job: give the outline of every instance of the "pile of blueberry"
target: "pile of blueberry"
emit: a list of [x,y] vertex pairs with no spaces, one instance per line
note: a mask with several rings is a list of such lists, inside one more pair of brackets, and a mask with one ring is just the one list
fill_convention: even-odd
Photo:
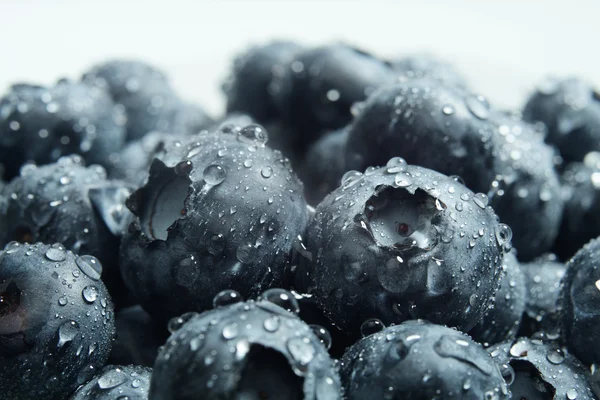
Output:
[[600,394],[600,212],[600,93],[582,79],[545,80],[518,111],[493,108],[450,64],[425,55],[386,60],[342,43],[314,48],[280,40],[249,49],[235,59],[223,89],[227,99],[226,115],[213,120],[201,107],[181,100],[163,72],[142,62],[118,60],[95,66],[77,80],[61,80],[51,87],[15,83],[0,99],[0,343],[0,400],[377,399],[597,399]]

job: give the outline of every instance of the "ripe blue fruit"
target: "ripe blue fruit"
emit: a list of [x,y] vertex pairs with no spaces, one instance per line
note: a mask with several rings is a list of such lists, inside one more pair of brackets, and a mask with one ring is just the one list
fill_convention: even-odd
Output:
[[26,244],[11,242],[0,253],[0,384],[3,398],[16,400],[51,399],[62,400],[82,384],[89,380],[108,358],[114,333],[114,316],[112,302],[101,279],[102,266],[95,257],[86,255],[78,256],[67,250],[62,245]]

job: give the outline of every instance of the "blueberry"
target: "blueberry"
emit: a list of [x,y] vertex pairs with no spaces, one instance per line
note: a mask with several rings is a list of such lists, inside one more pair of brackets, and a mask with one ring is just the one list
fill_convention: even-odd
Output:
[[561,323],[563,335],[568,347],[574,355],[586,364],[592,364],[600,362],[600,345],[596,339],[600,334],[600,238],[593,240],[587,244],[567,263],[565,276],[562,281],[563,287],[557,304],[561,313]]
[[474,194],[454,179],[428,169],[407,165],[403,159],[393,158],[381,169],[370,168],[363,174],[353,170],[344,176],[341,187],[329,194],[319,205],[306,231],[303,254],[296,272],[296,283],[299,289],[314,294],[320,305],[336,325],[354,335],[363,321],[369,318],[379,318],[386,324],[399,323],[405,320],[421,318],[467,330],[471,329],[484,314],[499,284],[503,254],[510,246],[510,227],[499,223],[484,194]]
[[456,398],[465,399],[506,399],[510,398],[506,385],[496,364],[481,346],[473,341],[464,333],[442,326],[419,320],[405,322],[399,325],[389,327],[365,338],[351,347],[341,360],[340,373],[348,400],[372,398],[381,399],[409,399],[420,400]]
[[131,215],[125,206],[125,201],[132,191],[130,187],[120,182],[106,180],[105,170],[97,165],[86,168],[79,156],[61,157],[56,163],[38,167],[32,164],[27,164],[22,167],[21,174],[10,182],[5,189],[7,198],[3,206],[0,200],[0,227],[4,232],[4,238],[0,232],[1,246],[8,241],[29,242],[62,243],[66,248],[80,254],[90,254],[99,258],[106,267],[105,283],[110,287],[111,293],[118,303],[126,298],[117,266],[118,259],[119,239]]
[[284,67],[302,47],[296,43],[288,41],[275,41],[262,45],[252,47],[235,58],[230,76],[223,86],[223,90],[227,97],[227,112],[247,113],[260,122],[264,123],[270,120],[277,119],[279,113],[271,97],[271,92],[274,88],[271,83],[276,75],[283,73]]
[[504,274],[500,282],[500,287],[496,293],[493,308],[486,313],[483,318],[469,333],[473,339],[486,346],[514,338],[519,328],[522,316],[525,310],[527,299],[527,290],[525,282],[525,276],[520,267],[514,251],[505,255],[503,261],[503,266]]
[[267,138],[265,130],[256,124],[243,128],[226,124],[220,132],[199,135],[191,138],[189,142],[173,146],[152,162],[148,182],[130,197],[127,204],[136,216],[123,240],[121,248],[121,268],[126,284],[139,297],[144,308],[152,314],[161,317],[171,317],[187,311],[202,310],[210,307],[213,296],[227,288],[237,290],[246,298],[254,297],[267,288],[284,284],[290,273],[289,260],[293,245],[306,226],[308,215],[307,205],[302,195],[303,187],[290,168],[289,163],[281,154],[265,146]]
[[[95,66],[83,75],[82,80],[86,84],[103,88],[109,92],[113,100],[125,110],[127,117],[126,121],[127,141],[135,140],[152,131],[158,131],[172,133],[193,133],[197,128],[197,121],[201,121],[206,117],[206,123],[200,122],[201,126],[210,123],[210,119],[201,107],[185,104],[177,95],[163,72],[143,62],[132,60],[112,60]],[[185,132],[189,128],[193,132]]]
[[537,90],[528,100],[523,110],[523,117],[529,121],[538,121],[543,123],[547,129],[546,141],[558,147],[563,158],[568,162],[581,161],[589,151],[600,151],[600,96],[588,82],[577,78],[557,79],[549,78],[539,85]]
[[428,78],[439,81],[445,84],[465,88],[469,87],[466,80],[451,64],[430,54],[415,54],[394,59],[389,62],[392,69],[402,79],[413,79]]
[[346,151],[347,167],[359,170],[375,165],[381,165],[392,157],[404,157],[408,163],[422,166],[450,175],[459,175],[473,191],[488,194],[494,208],[503,221],[513,228],[515,246],[521,259],[528,260],[548,250],[553,243],[558,231],[562,209],[562,199],[557,174],[554,168],[555,155],[552,148],[544,144],[542,137],[534,127],[491,108],[486,99],[456,87],[445,85],[430,79],[415,79],[400,84],[386,86],[370,96],[350,126]]
[[558,317],[556,303],[559,296],[561,281],[565,273],[566,266],[559,262],[553,254],[548,254],[529,263],[520,265],[525,276],[527,291],[527,303],[520,329],[519,334],[523,336],[530,336],[537,332],[543,332],[551,338],[555,339],[558,332]]
[[105,367],[101,372],[85,385],[80,387],[70,400],[147,400],[152,371],[150,368],[132,365],[128,366],[119,366],[111,365]]
[[123,365],[133,364],[151,367],[155,360],[158,352],[158,348],[164,343],[168,336],[168,332],[165,326],[152,318],[140,305],[125,308],[117,312],[115,316],[116,337],[108,363]]
[[[157,399],[237,398],[324,399],[342,399],[340,383],[336,365],[327,353],[326,349],[310,327],[303,322],[294,314],[265,299],[225,305],[199,315],[192,313],[182,316],[170,324],[173,333],[160,353],[155,363],[150,388],[150,398]],[[279,291],[278,299],[285,293],[291,298],[291,292]]]
[[346,45],[338,44],[309,49],[296,53],[294,58],[287,63],[282,74],[276,75],[271,87],[274,100],[279,108],[283,122],[294,130],[289,133],[296,136],[288,138],[294,147],[305,148],[325,131],[338,129],[346,125],[352,118],[351,108],[354,103],[365,100],[368,95],[379,86],[392,82],[395,77],[390,68],[383,62],[369,54]]
[[305,185],[305,192],[307,200],[310,204],[316,205],[321,201],[331,192],[340,185],[340,180],[346,171],[345,168],[345,160],[343,155],[348,135],[347,129],[342,129],[328,133],[320,138],[314,143],[310,147],[299,171],[300,177]]
[[55,161],[62,156],[74,153],[81,154],[89,163],[104,163],[110,155],[118,151],[124,139],[125,134],[123,125],[126,119],[123,113],[103,90],[76,83],[62,81],[50,88],[23,84],[12,86],[8,93],[0,99],[0,159],[4,167],[6,178],[11,178],[17,175],[21,166],[28,161],[45,164]]
[[600,235],[600,152],[590,152],[585,158],[584,163],[572,163],[568,165],[562,175],[562,179],[565,201],[565,206],[560,230],[553,249],[562,260],[567,260],[586,243]]
[[108,358],[114,333],[114,319],[112,302],[100,278],[102,267],[97,259],[90,255],[76,256],[61,245],[29,244],[23,245],[12,241],[0,253],[0,384],[3,398],[19,400],[32,399],[62,399],[93,376]]
[[538,339],[520,338],[512,341],[508,341],[488,349],[492,357],[498,364],[512,394],[512,399],[524,399],[539,400],[546,399],[591,400],[596,398],[593,394],[588,381],[589,374],[579,361],[566,351],[552,343],[548,343]]

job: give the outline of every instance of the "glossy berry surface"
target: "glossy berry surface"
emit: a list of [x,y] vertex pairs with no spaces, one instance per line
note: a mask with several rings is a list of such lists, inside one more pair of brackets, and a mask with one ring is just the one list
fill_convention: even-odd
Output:
[[12,241],[0,253],[0,385],[4,398],[17,400],[42,399],[63,400],[80,385],[88,381],[108,358],[114,333],[114,316],[112,302],[101,280],[102,266],[94,256],[77,256],[60,245],[30,244],[23,245]]
[[278,304],[291,306],[295,312],[298,305],[288,291],[266,293],[263,299],[219,306],[228,294],[223,294],[215,299],[216,309],[200,314],[188,314],[174,320],[170,324],[173,333],[157,358],[151,382],[150,399],[195,399],[199,397],[212,398],[269,398],[322,400],[342,398],[340,382],[336,366],[319,339],[308,326],[293,313],[268,300],[274,300]]
[[264,130],[255,124],[244,128],[227,125],[222,131],[196,136],[186,143],[176,144],[166,151],[162,159],[154,158],[147,183],[130,197],[127,204],[136,216],[123,240],[121,248],[121,268],[124,279],[130,290],[138,296],[145,309],[156,316],[171,317],[187,311],[208,309],[211,305],[212,299],[220,290],[235,289],[245,297],[255,297],[267,288],[283,284],[291,275],[289,261],[294,244],[306,225],[309,212],[302,194],[302,185],[290,168],[286,158],[265,146],[266,138]]
[[365,338],[350,348],[341,360],[341,378],[349,400],[371,398],[400,400],[409,398],[417,400],[458,398],[463,399],[510,399],[509,392],[497,366],[483,348],[463,333],[446,327],[418,320],[405,322],[399,325],[389,327]]
[[150,368],[131,365],[129,366],[121,366],[109,365],[104,368],[90,381],[80,387],[70,400],[147,400],[152,371]]
[[587,364],[592,364],[600,362],[600,346],[596,339],[600,333],[600,239],[594,239],[577,252],[567,264],[565,276],[562,280],[563,285],[558,303],[561,314],[561,324],[565,341],[571,352],[583,362]]
[[484,194],[474,194],[456,180],[428,169],[407,165],[403,159],[396,158],[389,161],[386,167],[366,170],[365,175],[355,171],[345,174],[340,187],[326,197],[316,209],[305,235],[297,275],[297,286],[314,294],[319,304],[336,325],[355,334],[363,321],[369,318],[379,318],[386,324],[399,323],[408,319],[422,318],[467,330],[473,327],[486,311],[500,282],[502,257],[510,247],[510,228],[499,223]]
[[588,381],[589,374],[583,365],[574,357],[563,349],[552,343],[548,343],[538,339],[519,338],[519,339],[506,342],[488,349],[494,361],[498,364],[511,392],[514,399],[584,400],[595,399]]
[[505,254],[502,264],[503,275],[491,309],[486,313],[482,319],[469,333],[476,341],[485,345],[497,343],[514,338],[518,331],[521,322],[522,316],[526,308],[527,296],[526,278],[516,258],[515,251]]

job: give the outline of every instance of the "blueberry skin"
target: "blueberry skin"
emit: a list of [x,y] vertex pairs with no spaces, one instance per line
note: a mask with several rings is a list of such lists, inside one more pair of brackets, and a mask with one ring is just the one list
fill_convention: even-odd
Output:
[[12,180],[6,187],[6,202],[0,201],[0,227],[5,235],[0,234],[0,247],[9,241],[28,242],[62,243],[65,247],[79,254],[90,254],[100,259],[105,267],[104,279],[117,303],[123,303],[126,297],[118,268],[119,237],[126,228],[125,223],[130,215],[124,203],[133,190],[123,182],[107,181],[105,169],[97,165],[86,168],[80,156],[63,157],[54,163],[39,167],[29,164],[21,168],[21,175]]
[[341,386],[336,365],[310,327],[295,315],[268,301],[260,300],[224,306],[195,316],[185,315],[186,322],[173,333],[161,351],[154,366],[149,399],[154,400],[181,400],[201,398],[208,399],[241,398],[244,394],[251,398],[266,396],[285,399],[342,399]]
[[584,163],[572,163],[567,166],[561,177],[565,204],[560,230],[553,249],[561,260],[567,260],[571,257],[586,243],[600,235],[600,165],[597,160],[599,153],[593,151]]
[[510,247],[510,228],[499,223],[484,194],[474,194],[454,179],[418,166],[408,166],[403,159],[391,159],[387,167],[368,169],[364,175],[355,171],[346,174],[340,187],[326,197],[319,205],[307,228],[304,240],[305,251],[296,272],[296,284],[301,290],[312,293],[331,320],[341,328],[356,336],[361,323],[369,318],[378,318],[387,325],[419,318],[469,331],[486,312],[499,284],[502,273],[501,262],[504,254]]
[[557,301],[559,296],[561,285],[561,281],[564,276],[566,268],[565,264],[558,261],[555,255],[551,254],[547,254],[529,263],[522,264],[521,267],[526,279],[527,295],[527,304],[519,332],[519,336],[525,336],[529,337],[538,332],[544,331],[546,335],[554,338],[558,333],[558,324]]
[[5,178],[10,179],[18,174],[20,167],[29,160],[42,165],[56,161],[59,157],[74,153],[82,155],[88,162],[104,164],[111,154],[119,150],[124,140],[125,133],[123,125],[126,119],[122,110],[113,103],[109,95],[102,90],[77,83],[62,81],[49,88],[25,84],[14,85],[0,101],[0,158],[5,170]]
[[583,362],[587,364],[592,364],[600,362],[600,345],[596,339],[600,334],[600,270],[598,266],[600,258],[600,238],[591,241],[578,251],[572,259],[567,263],[565,276],[562,280],[562,287],[557,303],[561,314],[560,321],[565,342],[572,353]]
[[347,124],[352,118],[351,108],[354,103],[365,100],[368,94],[380,86],[394,81],[395,77],[390,68],[383,62],[369,54],[343,44],[338,44],[303,50],[297,54],[285,67],[282,74],[276,76],[271,87],[274,100],[279,108],[283,122],[294,129],[297,136],[289,139],[294,145],[304,148],[319,137],[324,131],[338,129]]
[[340,185],[340,181],[346,170],[345,166],[344,151],[348,135],[347,129],[343,128],[329,133],[320,138],[310,146],[298,175],[305,185],[305,195],[308,203],[315,206],[327,196],[331,192]]
[[139,139],[151,131],[157,131],[179,133],[186,127],[181,122],[187,118],[179,113],[189,113],[189,108],[180,100],[163,72],[152,66],[143,62],[134,60],[111,60],[93,67],[82,76],[82,82],[108,91],[115,103],[119,104],[125,111],[127,116],[126,128],[128,141]]
[[121,271],[128,288],[138,296],[143,307],[154,316],[168,318],[185,312],[210,308],[212,298],[223,289],[235,289],[246,298],[254,297],[269,287],[283,285],[290,275],[290,254],[298,236],[303,232],[308,220],[307,206],[302,194],[304,188],[290,168],[289,163],[280,153],[265,146],[265,131],[259,126],[238,127],[227,125],[220,132],[195,136],[188,143],[168,149],[161,159],[156,158],[152,163],[147,183],[129,198],[128,206],[136,216],[122,242],[121,249]]
[[70,400],[112,400],[116,399],[131,400],[147,400],[152,371],[150,368],[133,365],[125,366],[108,365],[101,372],[85,385],[80,387]]
[[589,379],[589,373],[579,360],[555,344],[536,339],[521,338],[509,341],[487,349],[492,358],[498,365],[509,386],[513,399],[549,399],[560,400],[564,399],[591,400],[596,399],[590,386]]
[[115,322],[116,336],[108,362],[112,364],[121,365],[127,365],[131,364],[152,367],[158,353],[158,349],[166,340],[169,334],[165,325],[155,320],[140,306],[136,305],[122,309],[115,314]]
[[110,352],[114,329],[113,304],[100,278],[102,267],[96,258],[89,256],[77,256],[60,245],[47,245],[39,243],[32,245],[22,245],[12,241],[0,253],[0,362],[0,382],[3,398],[19,400],[40,399],[52,399],[61,400],[94,375],[95,370],[103,366]]
[[464,88],[468,87],[466,79],[457,71],[453,65],[431,54],[414,54],[391,60],[389,63],[393,71],[403,79],[414,79],[427,78],[439,81],[445,84]]
[[568,162],[581,161],[589,151],[600,151],[600,97],[593,87],[586,81],[576,78],[558,79],[548,79],[539,86],[536,92],[531,95],[523,109],[523,118],[529,121],[542,122],[547,128],[546,141],[558,148],[564,160]]
[[522,260],[529,260],[549,249],[557,236],[563,204],[557,174],[554,168],[555,154],[533,127],[491,108],[485,99],[459,88],[442,84],[430,79],[417,79],[384,87],[370,96],[351,124],[346,150],[347,168],[360,170],[373,165],[381,165],[394,156],[404,157],[409,164],[420,165],[446,174],[460,176],[471,190],[490,194],[494,208],[503,221],[513,228],[515,246]]
[[486,313],[483,318],[469,333],[474,340],[486,346],[514,338],[518,331],[527,300],[527,290],[525,282],[525,276],[520,267],[514,251],[504,255],[502,268],[504,273],[501,279],[499,288],[495,295],[493,308]]
[[510,398],[506,385],[496,364],[481,346],[463,333],[446,327],[419,320],[389,327],[365,338],[349,349],[341,360],[340,373],[348,400],[369,398],[386,399],[444,399],[449,398],[472,399],[506,399]]
[[249,114],[259,122],[263,123],[278,118],[279,112],[271,97],[271,85],[275,75],[280,74],[287,64],[302,48],[299,44],[289,41],[275,41],[262,45],[251,47],[234,59],[231,74],[223,85],[223,90],[227,98],[227,113],[237,112]]

